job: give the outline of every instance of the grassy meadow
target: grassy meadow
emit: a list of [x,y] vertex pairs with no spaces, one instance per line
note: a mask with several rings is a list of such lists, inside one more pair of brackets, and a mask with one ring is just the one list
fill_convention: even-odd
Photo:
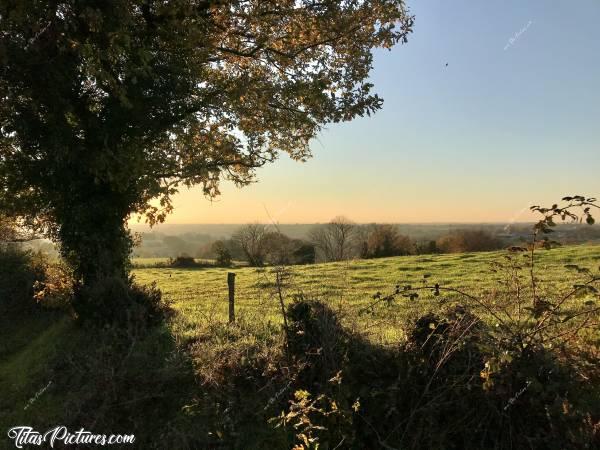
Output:
[[[21,423],[45,430],[58,423],[85,425],[117,432],[136,432],[143,448],[165,448],[162,442],[170,442],[173,448],[293,448],[293,432],[268,425],[288,404],[290,381],[281,376],[289,370],[281,352],[282,335],[280,306],[272,268],[152,268],[162,260],[134,260],[136,282],[146,285],[155,282],[176,313],[149,333],[114,352],[114,338],[80,326],[62,311],[40,310],[32,314],[0,318],[0,428],[6,429]],[[492,271],[493,263],[505,260],[507,251],[496,252],[397,257],[289,267],[292,275],[284,284],[282,294],[287,305],[296,297],[320,300],[330,305],[346,329],[364,336],[364,359],[378,354],[379,364],[386,365],[385,352],[404,340],[408,323],[430,311],[437,312],[444,304],[465,301],[456,294],[434,296],[427,290],[417,299],[399,297],[388,306],[379,303],[372,314],[361,314],[378,291],[385,295],[394,291],[396,284],[418,286],[423,282],[456,288],[476,295],[502,288],[503,273]],[[566,292],[581,276],[564,266],[571,264],[596,270],[600,264],[600,245],[578,245],[537,252],[536,263],[540,289],[547,291],[549,296]],[[367,363],[354,366],[368,371],[355,380],[366,411],[378,418],[380,400],[372,393],[361,391],[367,382],[360,378],[373,379]],[[231,271],[236,272],[236,318],[239,326],[227,327],[228,297],[226,274]],[[586,347],[598,349],[599,336],[591,333],[586,340]],[[231,418],[229,403],[237,405],[235,419]],[[493,317],[481,315],[493,324]],[[432,411],[437,411],[436,403],[431,403]],[[515,257],[527,261],[522,253]],[[158,428],[162,436],[155,440]]]
[[[292,275],[284,288],[286,302],[298,296],[325,301],[347,318],[346,324],[357,327],[375,341],[381,343],[395,342],[400,337],[402,325],[407,318],[439,308],[440,303],[449,300],[461,300],[457,294],[444,295],[436,297],[426,291],[417,299],[399,298],[389,307],[377,307],[374,314],[362,315],[357,314],[373,302],[373,295],[380,291],[384,295],[392,292],[397,284],[419,286],[425,281],[430,285],[438,284],[476,294],[502,289],[504,274],[492,271],[493,263],[505,260],[506,251],[396,257],[288,267]],[[236,318],[243,320],[264,320],[279,323],[281,319],[278,293],[275,287],[273,270],[269,268],[261,269],[247,267],[182,269],[178,268],[147,268],[162,260],[139,258],[133,261],[134,265],[146,267],[133,270],[136,280],[143,284],[156,282],[163,295],[182,316],[180,334],[192,336],[196,327],[207,321],[226,321],[228,312],[227,272],[236,272]],[[578,275],[564,266],[574,264],[596,270],[600,264],[600,245],[579,245],[536,251],[536,272],[541,288],[551,293],[563,293],[578,280]],[[529,254],[521,254],[524,264]]]

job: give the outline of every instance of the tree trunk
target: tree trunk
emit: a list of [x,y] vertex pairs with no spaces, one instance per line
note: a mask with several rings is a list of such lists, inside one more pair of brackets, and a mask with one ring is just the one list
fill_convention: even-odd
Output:
[[[59,234],[62,255],[70,264],[74,271],[76,287],[76,295],[73,306],[77,312],[94,309],[94,305],[87,305],[83,308],[78,308],[85,299],[81,296],[82,292],[89,292],[106,280],[116,281],[123,286],[127,285],[130,266],[129,259],[132,243],[131,235],[126,226],[127,213],[127,202],[120,196],[104,191],[95,191],[94,195],[87,195],[85,199],[78,196],[67,206],[58,210]],[[105,308],[100,303],[98,309]]]
[[131,246],[131,237],[125,228],[124,221],[115,218],[100,217],[89,223],[78,231],[71,232],[68,226],[61,226],[61,242],[63,255],[72,265],[77,280],[81,285],[90,286],[102,279],[113,277],[127,278],[129,266],[129,253]]

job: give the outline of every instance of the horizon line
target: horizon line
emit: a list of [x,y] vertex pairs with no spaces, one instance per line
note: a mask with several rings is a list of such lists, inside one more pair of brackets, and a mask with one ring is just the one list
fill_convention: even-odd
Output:
[[[386,224],[397,225],[475,225],[479,224],[492,225],[506,225],[521,224],[526,225],[534,223],[536,221],[520,221],[516,222],[490,221],[452,221],[408,222],[373,221],[369,222],[350,222],[356,225]],[[327,224],[331,222],[279,222],[257,221],[247,221],[245,222],[200,222],[178,223],[161,223],[153,225],[151,228],[162,226],[182,226],[205,225],[245,225],[252,224],[275,225],[316,225]],[[147,222],[141,223],[137,222],[129,224],[135,226],[150,226]],[[571,223],[560,223],[557,225],[566,224],[573,224]]]

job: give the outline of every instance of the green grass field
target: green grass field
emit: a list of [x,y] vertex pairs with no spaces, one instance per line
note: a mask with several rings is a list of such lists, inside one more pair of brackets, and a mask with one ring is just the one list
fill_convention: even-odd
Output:
[[[126,387],[136,377],[148,381],[143,374],[149,369],[175,377],[159,389],[173,389],[177,392],[165,391],[167,404],[176,409],[166,414],[173,420],[186,416],[178,408],[196,391],[191,366],[177,366],[175,356],[184,355],[194,343],[214,339],[217,344],[207,343],[214,353],[195,363],[205,369],[218,364],[219,351],[226,355],[231,349],[279,339],[281,315],[271,267],[261,270],[247,267],[182,269],[149,267],[159,261],[136,261],[147,266],[134,269],[136,281],[143,284],[156,282],[164,297],[178,313],[166,324],[160,326],[141,342],[136,359],[124,366],[127,371],[122,381]],[[476,294],[500,288],[501,274],[490,271],[492,263],[505,259],[506,252],[399,257],[291,267],[292,277],[284,291],[285,302],[290,303],[295,296],[326,301],[339,313],[343,325],[362,334],[375,344],[396,344],[403,339],[407,321],[429,311],[438,311],[444,302],[452,300],[464,301],[456,295],[435,297],[428,292],[413,300],[401,296],[389,306],[379,305],[373,314],[358,314],[371,303],[376,292],[391,293],[397,284],[418,286],[424,280]],[[22,423],[44,429],[54,424],[72,421],[71,408],[62,408],[66,404],[78,405],[87,391],[85,370],[76,358],[70,359],[69,355],[80,355],[88,349],[94,350],[97,338],[60,311],[42,311],[31,315],[1,318],[0,361],[0,427],[5,428]],[[551,296],[567,290],[582,276],[564,267],[568,263],[597,270],[600,263],[600,245],[580,245],[538,252],[536,264],[540,287]],[[218,325],[227,321],[228,301],[227,274],[230,270],[236,273],[236,317],[242,326],[233,328]],[[141,384],[140,391],[122,395],[127,401],[136,402],[147,393]],[[167,415],[145,425],[147,435]],[[587,340],[589,346],[598,346],[599,338],[596,334]],[[95,374],[95,378],[111,380],[114,374]],[[230,342],[228,330],[240,339]],[[175,364],[174,369],[161,369],[165,364]],[[107,408],[121,408],[118,403]],[[223,335],[212,336],[216,330]],[[188,431],[197,426],[192,423]]]
[[[495,252],[397,257],[289,267],[293,274],[285,293],[286,302],[299,294],[307,298],[324,300],[353,319],[352,324],[368,334],[375,341],[384,343],[396,341],[402,324],[407,317],[439,308],[440,301],[448,300],[447,296],[435,297],[427,293],[414,301],[400,297],[390,308],[378,308],[375,314],[362,317],[357,321],[356,313],[373,301],[372,296],[377,292],[385,294],[394,290],[396,284],[419,286],[427,275],[427,285],[438,284],[477,294],[501,287],[502,274],[491,272],[492,263],[505,259],[506,251]],[[185,335],[193,335],[197,325],[203,321],[226,320],[228,307],[227,272],[236,272],[236,315],[238,319],[280,321],[279,302],[271,268],[261,269],[242,267],[233,269],[211,268],[194,269],[140,268],[133,270],[137,281],[145,284],[155,282],[176,310],[182,313],[184,330],[177,330]],[[546,289],[550,296],[557,292],[563,292],[579,280],[577,274],[565,268],[565,264],[576,264],[596,271],[600,263],[600,245],[579,245],[536,251],[536,271],[542,289]],[[149,265],[149,261],[138,259],[133,263]]]

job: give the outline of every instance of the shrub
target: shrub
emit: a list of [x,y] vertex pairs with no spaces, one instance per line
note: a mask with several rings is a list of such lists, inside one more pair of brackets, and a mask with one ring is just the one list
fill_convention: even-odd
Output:
[[44,307],[54,309],[62,309],[66,310],[70,308],[71,302],[74,294],[73,287],[74,280],[71,272],[66,265],[59,263],[54,264],[46,264],[43,279],[35,282],[33,287],[34,291],[34,298],[37,303]]
[[73,305],[78,318],[93,326],[101,327],[109,325],[120,328],[141,330],[149,326],[159,324],[170,312],[168,306],[163,302],[161,292],[154,283],[148,286],[142,286],[134,283],[132,277],[127,280],[117,277],[107,277],[89,286],[77,286]]
[[[398,356],[400,360],[398,378],[402,383],[402,390],[386,397],[364,398],[362,403],[378,415],[386,411],[398,411],[378,430],[379,434],[393,437],[390,441],[402,448],[461,448],[468,449],[487,448],[491,449],[518,448],[589,448],[594,431],[586,422],[592,411],[582,400],[593,395],[593,389],[583,386],[579,374],[570,367],[560,363],[556,356],[542,347],[528,348],[525,352],[516,341],[508,339],[504,331],[484,326],[477,316],[462,307],[447,310],[439,315],[428,314],[416,320],[412,329],[407,330],[408,339]],[[402,427],[396,429],[394,422],[404,419]]]
[[58,309],[69,309],[73,294],[73,277],[71,271],[62,263],[49,262],[47,256],[40,252],[35,253],[29,250],[24,250],[15,244],[0,248],[0,298],[2,302],[0,308],[27,308],[32,307],[36,304],[45,308]]
[[314,264],[316,259],[316,249],[314,245],[309,243],[305,243],[299,242],[298,247],[294,250],[293,255],[294,262],[301,265],[308,264]]
[[288,341],[288,350],[294,359],[307,365],[300,378],[305,381],[303,386],[312,391],[313,387],[308,385],[315,383],[323,385],[340,370],[345,354],[347,337],[339,322],[337,315],[326,305],[317,301],[298,299],[288,307],[287,314],[289,326]]
[[416,254],[422,255],[423,254],[435,254],[440,252],[441,251],[437,248],[437,244],[435,240],[431,240],[429,241],[417,242],[415,245],[415,250]]
[[216,257],[215,260],[216,265],[220,267],[230,267],[232,263],[232,257],[231,253],[223,241],[217,241],[212,244],[212,253],[214,253]]
[[181,255],[174,258],[169,258],[168,263],[169,267],[180,268],[188,268],[197,267],[198,265],[194,258],[190,256],[185,255]]
[[[407,341],[394,348],[378,346],[341,328],[336,314],[324,304],[312,301],[298,301],[290,306],[288,313],[290,331],[289,348],[297,369],[288,407],[270,422],[295,433],[297,448],[331,448],[343,442],[343,448],[390,448],[417,449],[515,449],[538,448],[556,449],[571,448],[591,449],[599,439],[600,398],[597,389],[599,379],[589,374],[597,373],[561,358],[561,354],[540,345],[525,345],[514,337],[513,330],[503,327],[490,327],[468,306],[448,305],[435,314],[426,314],[406,325]],[[595,384],[585,384],[593,379]]]
[[311,393],[302,389],[294,391],[294,399],[290,400],[289,411],[281,413],[278,417],[272,418],[268,421],[278,427],[283,427],[291,425],[295,431],[295,436],[298,442],[293,448],[293,450],[328,448],[338,448],[345,443],[349,444],[354,441],[352,429],[352,410],[339,407],[337,401],[322,393],[313,399]]
[[503,243],[488,232],[483,230],[459,230],[437,239],[435,247],[439,252],[446,253],[474,252],[495,250],[503,248]]
[[34,285],[36,281],[43,280],[47,263],[42,254],[35,254],[30,251],[24,251],[20,247],[12,245],[0,246],[0,311],[5,312],[9,310],[21,308],[29,308],[35,306],[34,295]]

